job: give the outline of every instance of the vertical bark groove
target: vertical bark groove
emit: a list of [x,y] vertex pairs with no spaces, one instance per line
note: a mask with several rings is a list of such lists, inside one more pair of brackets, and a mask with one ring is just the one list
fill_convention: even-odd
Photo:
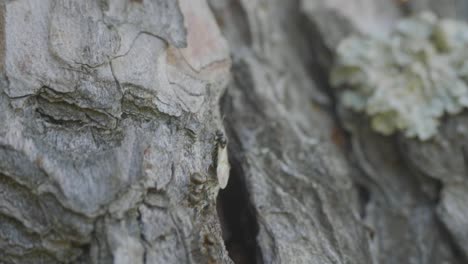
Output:
[[249,263],[256,264],[260,264],[261,255],[260,250],[256,242],[256,238],[258,234],[258,225],[256,217],[250,201],[242,170],[238,163],[230,159],[232,166],[229,182],[226,188],[218,193],[218,201],[220,208],[218,213],[222,214],[221,218],[223,229],[223,234],[225,245],[231,259],[237,264],[245,264]]

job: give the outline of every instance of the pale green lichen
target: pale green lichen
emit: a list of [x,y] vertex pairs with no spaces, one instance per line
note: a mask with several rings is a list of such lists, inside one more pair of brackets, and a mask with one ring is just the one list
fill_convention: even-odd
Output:
[[422,140],[428,139],[436,134],[440,118],[445,114],[456,114],[468,105],[468,24],[451,20],[440,20],[430,13],[424,13],[417,16],[405,19],[398,23],[395,29],[388,37],[380,38],[365,35],[349,37],[341,42],[337,49],[336,64],[331,74],[332,86],[345,88],[340,94],[340,102],[346,107],[359,112],[365,112],[370,118],[372,128],[380,133],[388,135],[401,130],[407,137],[417,137]]

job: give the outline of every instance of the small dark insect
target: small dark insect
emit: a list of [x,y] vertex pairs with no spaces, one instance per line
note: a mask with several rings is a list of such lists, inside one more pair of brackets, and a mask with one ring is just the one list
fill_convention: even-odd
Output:
[[227,144],[227,140],[224,134],[221,130],[218,129],[215,134],[216,136],[215,138],[217,142],[221,148],[225,148]]

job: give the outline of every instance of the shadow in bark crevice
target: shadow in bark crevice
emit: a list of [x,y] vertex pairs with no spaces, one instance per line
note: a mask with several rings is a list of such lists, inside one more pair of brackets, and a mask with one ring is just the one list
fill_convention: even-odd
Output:
[[259,227],[254,207],[251,203],[244,172],[240,162],[232,151],[228,146],[230,156],[229,160],[231,165],[230,176],[227,187],[219,192],[217,202],[218,215],[221,223],[225,245],[231,259],[237,264],[263,263],[261,255],[260,249],[257,243],[257,236],[259,231]]

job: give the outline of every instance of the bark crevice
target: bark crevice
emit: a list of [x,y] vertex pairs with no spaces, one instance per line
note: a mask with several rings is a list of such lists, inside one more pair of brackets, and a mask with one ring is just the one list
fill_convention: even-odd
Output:
[[230,175],[228,184],[225,189],[219,191],[217,200],[218,208],[218,213],[223,231],[223,239],[230,258],[237,264],[241,263],[262,263],[260,248],[257,242],[257,236],[259,231],[259,227],[256,214],[251,200],[246,182],[245,174],[240,163],[231,147],[228,144],[229,157],[229,161],[231,165]]

